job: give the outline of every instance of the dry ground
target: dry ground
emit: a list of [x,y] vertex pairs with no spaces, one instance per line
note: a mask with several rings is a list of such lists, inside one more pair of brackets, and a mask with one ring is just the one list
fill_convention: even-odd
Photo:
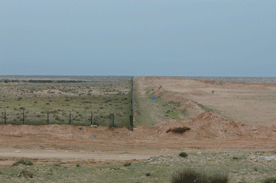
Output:
[[[150,157],[169,154],[176,154],[182,151],[191,152],[253,152],[261,152],[275,154],[276,150],[276,129],[274,125],[276,117],[275,109],[276,97],[276,84],[238,83],[216,82],[191,80],[180,78],[167,78],[141,77],[135,79],[135,91],[138,102],[135,115],[135,123],[136,127],[133,132],[125,128],[119,128],[111,129],[107,127],[85,127],[56,125],[44,126],[20,126],[4,125],[0,126],[0,166],[8,166],[20,158],[28,158],[33,160],[35,164],[46,164],[58,162],[67,165],[73,165],[77,164],[86,165],[116,164],[131,160],[136,161],[144,160]],[[158,96],[158,101],[154,103],[149,100],[152,95]],[[143,120],[147,121],[152,124],[146,124]]]

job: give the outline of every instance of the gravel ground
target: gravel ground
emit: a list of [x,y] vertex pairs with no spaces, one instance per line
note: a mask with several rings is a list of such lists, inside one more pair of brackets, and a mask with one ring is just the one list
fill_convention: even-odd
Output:
[[256,83],[275,83],[276,81],[276,77],[190,77],[188,76],[183,78],[195,79],[202,80],[207,80],[211,81],[216,80],[216,81],[233,82],[239,82]]

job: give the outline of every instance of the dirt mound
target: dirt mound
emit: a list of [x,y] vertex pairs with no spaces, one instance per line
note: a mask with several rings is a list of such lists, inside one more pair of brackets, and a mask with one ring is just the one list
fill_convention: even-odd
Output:
[[[191,139],[223,139],[258,138],[265,139],[269,138],[272,139],[276,139],[276,128],[273,124],[271,127],[259,125],[257,126],[245,124],[239,122],[229,121],[222,116],[214,113],[206,112],[199,116],[195,120],[191,121],[187,121],[183,122],[175,120],[168,120],[154,126],[164,133],[173,133],[182,134],[184,138]],[[179,133],[180,130],[183,133]]]

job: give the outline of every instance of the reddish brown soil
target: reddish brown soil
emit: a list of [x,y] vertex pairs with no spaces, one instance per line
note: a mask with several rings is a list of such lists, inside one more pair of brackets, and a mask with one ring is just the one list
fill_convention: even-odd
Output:
[[[178,153],[181,151],[191,152],[230,151],[237,151],[254,152],[258,151],[271,152],[275,152],[276,146],[276,128],[271,121],[265,125],[255,122],[251,124],[247,121],[246,115],[248,111],[243,114],[242,107],[238,109],[246,118],[245,122],[228,121],[224,116],[215,113],[205,112],[194,101],[206,102],[210,99],[204,99],[207,95],[215,100],[209,104],[213,105],[220,100],[220,94],[215,99],[211,93],[207,91],[221,88],[225,93],[223,102],[230,101],[225,105],[236,105],[235,101],[231,101],[235,88],[245,93],[254,92],[267,92],[267,90],[276,91],[275,84],[253,84],[225,83],[213,86],[216,82],[208,82],[180,79],[175,79],[153,78],[152,77],[135,79],[141,85],[151,81],[152,91],[157,95],[167,100],[179,101],[181,104],[179,108],[187,109],[190,115],[196,118],[193,120],[179,121],[175,120],[166,120],[157,124],[152,127],[139,126],[132,131],[126,128],[90,127],[83,127],[64,125],[30,126],[23,125],[19,126],[7,125],[0,126],[0,166],[9,166],[15,161],[21,158],[28,158],[33,160],[36,164],[59,163],[71,165],[79,164],[86,165],[118,163],[122,163],[126,161],[139,161],[156,155]],[[231,113],[231,109],[222,108],[225,113]],[[230,97],[225,94],[231,90]],[[252,115],[247,118],[251,119]]]

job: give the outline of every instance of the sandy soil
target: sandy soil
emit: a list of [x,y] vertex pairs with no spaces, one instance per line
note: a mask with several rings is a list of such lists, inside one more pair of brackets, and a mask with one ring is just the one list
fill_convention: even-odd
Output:
[[[179,108],[187,109],[193,118],[185,121],[169,120],[164,121],[151,127],[139,126],[132,131],[126,128],[90,127],[82,127],[62,125],[34,126],[23,126],[4,125],[0,126],[0,166],[9,166],[15,161],[21,158],[29,158],[36,164],[47,164],[58,163],[65,164],[69,166],[78,164],[85,165],[95,165],[121,163],[128,161],[138,161],[146,159],[153,156],[178,153],[182,151],[191,152],[218,152],[235,151],[276,153],[276,127],[273,125],[276,120],[275,106],[276,98],[276,84],[255,84],[216,82],[191,80],[180,78],[176,79],[170,78],[141,77],[134,80],[142,87],[139,88],[145,92],[148,88],[157,95],[169,101],[172,100],[182,103]],[[223,112],[223,114],[218,114],[206,112],[199,107],[199,103]]]

